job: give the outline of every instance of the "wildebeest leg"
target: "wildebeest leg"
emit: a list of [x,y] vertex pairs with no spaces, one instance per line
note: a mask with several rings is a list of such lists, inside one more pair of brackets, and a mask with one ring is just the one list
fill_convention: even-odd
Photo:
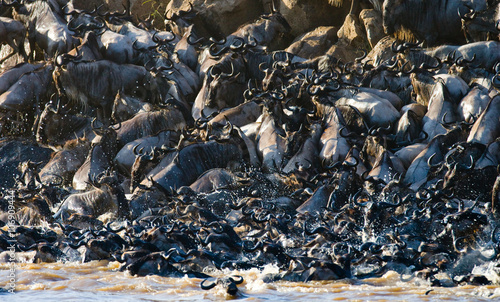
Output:
[[[23,58],[25,62],[28,62],[28,55],[26,54],[25,45],[24,47],[25,38],[24,36],[20,37],[22,38],[16,37],[16,43],[13,42],[13,45],[16,45],[16,47],[15,51],[19,53]],[[20,39],[17,39],[18,38]]]
[[30,47],[30,52],[28,56],[29,60],[32,61],[36,61],[36,55],[35,50],[36,46],[36,42],[34,37],[28,37],[28,39]]
[[497,176],[497,177],[493,186],[492,191],[492,204],[491,202],[492,212],[495,213],[500,213],[499,207],[500,208],[499,204],[500,204],[499,200],[500,184],[500,176]]

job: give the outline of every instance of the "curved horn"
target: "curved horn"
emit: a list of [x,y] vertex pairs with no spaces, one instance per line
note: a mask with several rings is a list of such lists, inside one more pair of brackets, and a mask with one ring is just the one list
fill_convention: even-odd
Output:
[[497,88],[500,88],[500,76],[499,74],[495,74],[497,75],[493,76],[492,81],[492,85]]
[[262,72],[267,73],[269,70],[269,68],[265,68],[263,67],[267,65],[267,63],[265,62],[263,62],[259,64],[259,70]]
[[422,43],[420,40],[418,40],[414,43],[409,42],[405,42],[404,41],[403,46],[405,49],[417,47]]
[[211,283],[207,285],[205,283],[209,280],[207,279],[206,279],[201,282],[200,287],[204,290],[209,290],[215,287],[216,285],[216,283],[212,281],[210,281]]
[[440,166],[442,164],[440,163],[433,165],[431,163],[433,159],[436,154],[437,153],[434,153],[428,158],[427,163],[430,168],[435,168]]
[[[392,58],[385,61],[381,65],[382,69],[394,69],[397,65],[399,63],[399,59],[396,55],[392,57]],[[394,61],[392,64],[391,61],[394,60]]]
[[355,133],[354,132],[350,132],[347,134],[343,134],[343,130],[348,130],[346,126],[344,126],[339,129],[339,135],[345,138],[355,137]]
[[174,21],[180,17],[176,14],[174,13],[173,12],[169,18],[168,16],[169,12],[171,12],[171,10],[167,10],[164,15],[164,18],[169,21]]
[[450,51],[446,57],[446,59],[442,62],[445,62],[449,64],[453,64],[455,60],[456,50],[452,51]]
[[[208,72],[208,73],[211,78],[215,78],[216,76],[220,75],[221,71],[222,72],[218,66],[212,65],[214,66],[211,66]],[[214,69],[217,68],[218,72],[214,72]]]
[[221,72],[220,76],[221,74],[221,76],[232,77],[234,74],[234,66],[231,60],[230,64],[231,68],[231,73],[227,73]]
[[218,51],[216,51],[216,45],[214,44],[212,44],[209,49],[209,54],[213,57],[217,57],[225,53],[230,48],[229,46],[225,46],[223,47]]
[[469,64],[473,62],[476,58],[476,55],[475,52],[470,60],[468,60],[462,57],[457,59],[456,62],[456,64],[460,66],[464,66],[465,64]]
[[441,68],[443,63],[442,62],[438,57],[434,57],[434,58],[437,62],[436,66],[430,65],[426,63],[425,62],[421,64],[419,68],[421,69],[434,70]]
[[366,58],[367,54],[368,54],[366,50],[362,49],[360,49],[363,53],[361,57],[355,58],[355,62],[359,63],[360,62],[364,59]]
[[499,241],[497,237],[496,239],[496,235],[498,231],[500,228],[500,224],[497,224],[493,230],[491,234],[491,237],[490,238],[493,243],[498,244]]
[[[243,283],[244,280],[242,276],[238,275],[234,275],[229,278],[237,285]],[[237,278],[239,279],[234,279]]]
[[85,238],[81,240],[75,244],[71,243],[70,243],[67,245],[73,249],[77,249],[81,246],[86,245],[87,241],[87,238]]
[[[416,71],[416,69],[417,69],[415,65],[410,65],[412,64],[408,61],[404,63],[401,67],[401,69],[400,69],[403,74],[410,74]],[[412,66],[411,67],[409,70],[405,70],[405,67],[408,65]]]
[[191,45],[195,45],[200,43],[206,39],[204,37],[198,38],[200,39],[193,40],[194,38],[193,34],[189,34],[191,35],[188,35],[187,39],[187,43]]
[[[100,126],[102,127],[97,127],[96,124],[97,118],[94,118],[91,123],[91,127],[94,132],[99,135],[102,135],[103,131],[102,133],[102,128],[104,127]],[[97,133],[100,132],[101,134]]]
[[472,155],[473,154],[469,155],[470,157],[471,164],[469,166],[465,166],[464,169],[466,170],[470,170],[474,169],[476,163]]
[[120,129],[122,125],[121,120],[117,125],[115,129],[115,125],[110,126],[111,129],[116,131]]
[[137,152],[137,148],[142,144],[138,143],[140,144],[136,144],[133,148],[133,154],[136,156],[142,155],[142,152],[144,148],[139,149],[139,152]]
[[245,45],[245,43],[244,39],[240,38],[241,37],[236,37],[235,40],[230,46],[230,49],[233,50],[233,51],[242,49]]

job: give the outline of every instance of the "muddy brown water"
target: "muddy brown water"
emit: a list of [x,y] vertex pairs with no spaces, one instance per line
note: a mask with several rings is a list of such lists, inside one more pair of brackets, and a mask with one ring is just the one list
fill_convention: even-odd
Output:
[[[240,293],[235,297],[228,296],[219,286],[207,291],[202,290],[199,285],[202,279],[184,277],[180,278],[172,278],[156,276],[136,277],[126,272],[119,272],[119,262],[94,261],[87,263],[44,263],[40,264],[22,263],[16,264],[16,290],[14,294],[6,293],[0,294],[0,301],[174,301],[215,301],[235,299],[245,301],[436,301],[500,301],[500,286],[480,286],[432,287],[425,281],[415,278],[408,282],[401,281],[400,275],[390,270],[381,278],[359,280],[315,281],[305,283],[287,282],[263,283],[263,275],[279,272],[276,267],[268,266],[261,270],[238,271],[230,273],[243,276],[245,281],[238,286]],[[0,287],[6,288],[9,272],[9,263],[1,263],[0,268]],[[216,277],[229,273],[217,271],[210,274]]]

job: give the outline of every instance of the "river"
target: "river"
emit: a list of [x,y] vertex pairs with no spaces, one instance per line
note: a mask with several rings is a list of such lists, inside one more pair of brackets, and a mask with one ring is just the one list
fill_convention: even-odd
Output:
[[[262,271],[256,270],[233,272],[244,277],[244,282],[238,286],[239,294],[235,297],[229,296],[219,286],[207,291],[202,290],[199,285],[202,279],[184,277],[180,278],[172,278],[156,276],[134,277],[127,272],[119,272],[119,262],[93,261],[88,263],[53,263],[31,264],[27,263],[17,264],[16,273],[16,292],[0,294],[0,301],[121,301],[211,301],[235,299],[245,301],[314,301],[437,301],[493,301],[500,298],[500,286],[484,286],[430,287],[427,282],[415,278],[409,282],[403,282],[397,273],[390,271],[380,278],[357,280],[323,281],[313,281],[305,283],[291,282],[264,283],[262,278],[265,274],[277,272],[277,267],[266,266]],[[9,271],[9,264],[0,264],[0,287],[6,287]],[[214,276],[222,276],[225,272],[212,272]]]

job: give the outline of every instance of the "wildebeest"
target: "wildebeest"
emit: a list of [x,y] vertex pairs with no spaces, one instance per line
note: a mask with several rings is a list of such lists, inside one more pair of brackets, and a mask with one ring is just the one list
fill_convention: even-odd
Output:
[[62,178],[65,183],[70,183],[74,175],[84,162],[90,148],[90,142],[83,138],[77,138],[66,143],[63,147],[63,149],[52,154],[51,158],[47,164],[40,170],[40,180],[44,183],[49,183],[55,180]]
[[120,148],[121,147],[128,143],[140,138],[151,135],[155,135],[161,131],[170,130],[174,130],[174,131],[182,129],[187,125],[181,112],[174,108],[165,108],[157,111],[145,112],[139,113],[132,118],[122,123],[120,128],[117,133],[117,137]]
[[109,170],[112,165],[112,161],[118,151],[118,143],[116,129],[110,126],[108,127],[99,127],[95,126],[95,118],[92,123],[92,128],[96,135],[92,142],[92,144],[88,155],[85,161],[75,174],[73,178],[73,187],[77,190],[83,190],[87,187],[89,180],[93,179],[96,175],[99,175]]
[[35,48],[35,42],[51,58],[56,54],[66,53],[78,44],[78,40],[73,37],[71,32],[68,28],[65,21],[60,14],[59,4],[54,0],[41,1],[37,0],[35,1],[25,1],[14,5],[16,13],[15,18],[23,22],[27,29],[32,54]]
[[62,109],[60,103],[56,105],[51,101],[45,105],[45,109],[41,112],[36,125],[35,133],[35,137],[38,143],[51,146],[51,147],[56,149],[64,145],[68,141],[79,138],[85,138],[91,141],[94,137],[91,127],[91,118],[83,116],[73,115]]
[[16,83],[11,86],[7,91],[0,95],[0,111],[26,112],[32,110],[37,103],[41,108],[47,100],[53,90],[51,86],[52,82],[51,75],[54,69],[52,65],[47,65],[23,74]]
[[[176,188],[192,184],[203,172],[213,168],[222,168],[239,163],[244,159],[244,153],[240,146],[233,143],[220,143],[212,141],[205,143],[192,144],[182,149],[174,158],[171,163],[162,170],[151,176],[153,180],[165,189]],[[142,184],[148,185],[149,180],[145,179]]]
[[259,45],[269,47],[269,49],[273,50],[279,47],[283,42],[283,36],[290,32],[291,28],[286,19],[277,11],[273,10],[270,14],[261,16],[256,22],[246,25],[244,25],[239,28],[233,33],[227,37],[227,45],[232,45],[238,38],[243,40],[245,44],[257,43]]
[[15,83],[24,73],[33,71],[43,66],[44,65],[39,63],[37,64],[21,63],[7,69],[0,74],[0,95],[6,91],[15,84]]
[[9,18],[0,17],[0,45],[4,43],[8,44],[13,50],[13,52],[0,60],[0,64],[12,56],[18,53],[27,61],[27,56],[24,47],[24,43],[26,32],[26,30],[22,23]]
[[127,215],[128,208],[126,205],[127,201],[119,184],[116,175],[110,175],[100,174],[91,179],[92,186],[95,187],[91,190],[86,192],[71,194],[64,200],[58,210],[54,215],[54,218],[65,221],[69,218],[72,213],[76,213],[84,215],[89,215],[97,217],[110,211],[119,215]]
[[[67,62],[61,57],[57,58],[61,60],[54,71],[53,77],[60,94],[64,94],[71,100],[86,107],[91,106],[97,109],[97,115],[99,120],[105,124],[109,125],[114,100],[118,90],[125,94],[135,96],[145,101],[152,103],[157,103],[158,91],[155,78],[144,67],[132,65],[120,65],[113,62],[105,60],[93,62],[79,62],[71,61]],[[84,78],[89,81],[80,81]]]
[[192,108],[192,115],[195,121],[203,116],[207,116],[213,113],[228,107],[233,107],[244,102],[243,93],[246,88],[246,66],[242,56],[235,54],[236,55],[227,54],[219,61],[209,68],[204,80],[201,89],[196,98]]
[[441,0],[437,1],[427,0],[385,0],[383,4],[383,21],[384,31],[389,35],[395,35],[401,40],[425,40],[428,46],[434,46],[441,42],[463,42],[464,38],[461,29],[461,20],[458,14],[458,9],[467,9],[468,6],[478,11],[486,9],[486,0],[469,0],[465,1],[457,0]]

